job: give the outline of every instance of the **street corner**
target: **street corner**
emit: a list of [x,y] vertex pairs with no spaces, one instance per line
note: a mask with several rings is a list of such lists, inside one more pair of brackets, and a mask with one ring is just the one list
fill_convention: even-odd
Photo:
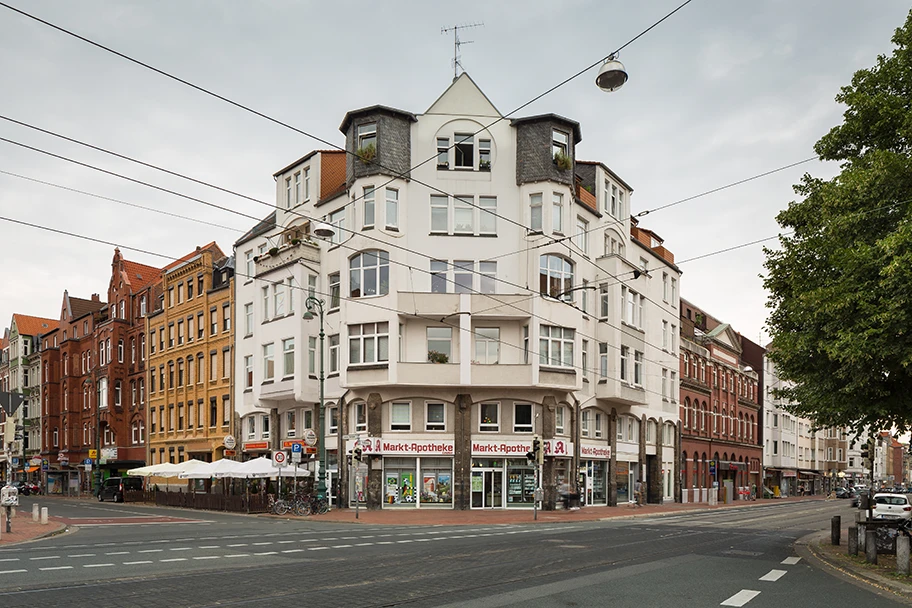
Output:
[[32,520],[31,515],[19,513],[10,522],[11,531],[7,533],[7,524],[5,514],[2,518],[2,524],[0,524],[0,547],[6,547],[39,540],[68,533],[73,531],[67,523],[57,518],[50,518],[46,525]]

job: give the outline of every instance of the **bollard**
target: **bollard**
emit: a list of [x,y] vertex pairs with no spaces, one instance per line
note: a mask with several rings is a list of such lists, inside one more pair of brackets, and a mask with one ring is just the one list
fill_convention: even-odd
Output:
[[848,551],[849,555],[857,556],[858,552],[858,531],[856,526],[850,526],[848,529],[848,535],[847,539],[848,543]]
[[39,506],[37,503],[33,503],[32,508],[32,521],[34,522],[38,522],[39,520]]
[[857,540],[858,552],[866,552],[866,547],[865,543],[866,537],[866,527],[864,523],[862,523],[857,526],[858,536]]
[[875,530],[866,530],[865,535],[865,544],[866,562],[877,565],[877,549],[875,535]]
[[41,507],[40,520],[40,524],[45,525],[49,524],[48,523],[48,508],[46,507]]
[[831,544],[836,546],[840,545],[841,533],[841,516],[832,516],[831,523]]
[[860,511],[856,511],[854,515],[854,521],[857,523],[861,522],[864,520],[863,513]]
[[910,571],[910,537],[904,534],[900,534],[896,539],[896,571],[901,574],[909,575]]

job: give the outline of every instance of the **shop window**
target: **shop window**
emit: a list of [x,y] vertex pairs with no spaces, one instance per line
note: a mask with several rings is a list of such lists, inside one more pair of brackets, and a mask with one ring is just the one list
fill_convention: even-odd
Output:
[[514,422],[513,433],[531,433],[533,430],[532,404],[514,404]]
[[499,404],[495,403],[482,403],[480,406],[480,425],[479,430],[483,432],[499,432]]
[[395,402],[391,404],[390,423],[391,430],[407,431],[411,430],[411,404],[408,402]]
[[426,431],[445,431],[445,404],[441,403],[426,403]]
[[420,476],[421,483],[420,494],[420,500],[422,504],[452,504],[452,460],[447,458],[422,458]]

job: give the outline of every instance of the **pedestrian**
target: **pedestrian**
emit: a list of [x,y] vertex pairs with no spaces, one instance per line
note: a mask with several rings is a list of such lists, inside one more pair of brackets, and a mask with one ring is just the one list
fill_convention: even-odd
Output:
[[564,510],[569,510],[570,500],[570,488],[568,483],[565,481],[559,485],[559,493]]
[[638,506],[642,506],[644,502],[643,498],[644,485],[641,480],[637,480],[635,483],[634,489],[636,505]]

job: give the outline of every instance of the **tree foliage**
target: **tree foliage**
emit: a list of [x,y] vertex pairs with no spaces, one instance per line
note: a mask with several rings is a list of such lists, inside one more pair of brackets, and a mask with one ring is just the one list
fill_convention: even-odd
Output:
[[783,383],[770,387],[793,404],[788,407],[795,414],[812,419],[819,426],[847,426],[857,431],[866,427],[907,430],[912,426],[912,11],[892,38],[895,48],[891,56],[878,56],[875,66],[854,73],[851,84],[842,88],[835,101],[847,105],[842,122],[819,140],[814,148],[821,159],[841,162],[841,174],[828,181],[805,175],[794,190],[803,199],[792,203],[776,217],[784,230],[779,250],[767,249],[765,286],[770,293],[768,327],[773,337],[769,354]]

